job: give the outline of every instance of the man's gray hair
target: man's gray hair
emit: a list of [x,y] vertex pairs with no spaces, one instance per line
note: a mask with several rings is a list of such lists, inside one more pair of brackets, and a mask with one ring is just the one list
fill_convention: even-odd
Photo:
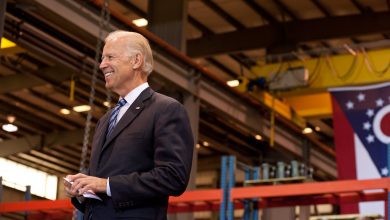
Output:
[[148,75],[153,71],[153,57],[151,48],[147,39],[139,33],[120,30],[116,30],[118,31],[111,32],[105,39],[105,43],[106,42],[120,38],[129,38],[127,39],[129,40],[125,41],[126,50],[129,56],[132,56],[138,53],[143,54],[141,55],[145,58],[144,59],[142,70]]

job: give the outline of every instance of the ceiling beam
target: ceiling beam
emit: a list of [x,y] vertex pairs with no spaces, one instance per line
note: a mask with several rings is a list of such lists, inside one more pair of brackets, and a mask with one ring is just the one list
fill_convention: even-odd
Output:
[[[1,77],[0,78],[0,94],[2,94],[17,91],[24,89],[47,84],[48,83],[41,79],[30,74],[13,74]],[[50,67],[39,70],[39,74],[59,83],[66,80],[70,80],[71,75],[72,73],[67,69],[56,66]]]
[[244,29],[245,27],[244,25],[225,11],[215,3],[213,1],[209,0],[203,0],[201,1],[216,13],[220,16],[226,21],[238,30]]
[[5,157],[17,153],[22,152],[26,152],[30,150],[39,148],[44,146],[48,147],[56,145],[68,145],[72,144],[81,143],[83,139],[84,131],[83,129],[79,129],[70,131],[72,130],[54,132],[44,135],[33,135],[11,140],[7,140],[0,143],[0,157]]
[[332,16],[332,14],[329,10],[329,9],[324,6],[321,2],[320,0],[311,0],[311,1],[325,16],[330,17]]
[[259,4],[252,0],[244,0],[244,2],[258,14],[263,18],[265,18],[268,22],[272,24],[277,23],[278,23],[278,20],[271,14],[265,9],[259,5]]
[[292,10],[281,1],[279,0],[274,0],[273,3],[275,3],[278,8],[280,9],[280,14],[281,12],[283,19],[282,17],[283,21],[285,18],[284,18],[286,14],[292,19],[294,20],[298,20],[299,19],[292,11]]
[[332,17],[306,20],[296,20],[274,25],[269,25],[221,34],[213,35],[198,39],[189,40],[187,45],[188,51],[188,55],[192,57],[202,57],[253,49],[268,47],[283,44],[297,44],[301,42],[345,37],[349,37],[357,35],[378,33],[390,31],[390,22],[384,22],[390,20],[390,14],[387,12],[382,12],[378,13]]

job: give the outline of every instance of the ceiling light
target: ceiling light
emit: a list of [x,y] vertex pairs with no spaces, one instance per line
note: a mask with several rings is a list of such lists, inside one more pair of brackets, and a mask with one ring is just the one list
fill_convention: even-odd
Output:
[[309,134],[313,132],[312,128],[308,127],[307,127],[303,129],[302,132],[304,134]]
[[16,117],[12,115],[8,115],[7,117],[7,121],[12,124],[16,119]]
[[88,105],[80,105],[78,106],[74,106],[73,109],[74,111],[79,112],[85,112],[90,110],[92,108]]
[[320,130],[321,132],[321,128],[319,126],[315,126],[315,131],[319,132]]
[[10,124],[4,124],[3,126],[2,124],[2,128],[4,131],[11,132],[15,132],[19,129],[18,128],[16,125]]
[[200,144],[196,144],[196,148],[198,149],[202,146]]
[[240,80],[236,79],[232,80],[230,80],[225,83],[230,87],[235,87],[239,86],[240,82]]
[[255,139],[258,140],[262,140],[262,136],[258,134],[256,136],[255,134]]
[[61,110],[60,108],[60,113],[65,115],[69,115],[71,113],[69,109],[63,108]]
[[11,47],[15,47],[16,45],[15,43],[5,38],[1,38],[1,49],[9,48]]
[[206,148],[207,147],[209,146],[209,143],[206,141],[204,141],[203,144]]
[[142,18],[138,19],[136,19],[132,21],[132,23],[139,27],[143,27],[148,25],[148,21],[146,19]]
[[111,107],[111,106],[110,102],[106,101],[105,102],[104,100],[103,105],[107,107]]

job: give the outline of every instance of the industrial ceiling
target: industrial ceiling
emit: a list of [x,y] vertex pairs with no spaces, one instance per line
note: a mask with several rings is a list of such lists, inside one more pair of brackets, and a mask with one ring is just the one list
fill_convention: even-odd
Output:
[[[301,141],[302,151],[316,153],[319,161],[327,164],[328,169],[316,165],[318,179],[336,179],[331,110],[315,111],[304,115],[314,106],[302,107],[302,103],[312,102],[303,100],[309,96],[324,95],[328,87],[361,84],[349,78],[338,84],[329,83],[318,87],[308,87],[286,91],[269,91],[258,87],[252,92],[243,87],[238,89],[225,87],[224,82],[235,79],[255,80],[262,76],[263,70],[283,68],[313,62],[324,54],[334,60],[342,59],[341,64],[349,63],[353,52],[364,50],[374,63],[379,59],[389,62],[390,54],[378,52],[388,50],[390,43],[390,2],[386,0],[342,0],[336,1],[314,0],[190,0],[187,7],[186,42],[186,53],[176,51],[173,60],[188,60],[206,77],[208,82],[255,109],[263,118],[260,123],[266,123],[270,129],[270,118],[276,112],[276,122],[281,133],[288,133],[293,137],[284,139],[286,146],[296,137]],[[37,0],[7,0],[3,36],[15,43],[14,47],[0,50],[0,124],[8,124],[10,115],[15,116],[14,124],[20,129],[12,133],[0,130],[0,155],[17,162],[59,175],[78,172],[84,131],[87,113],[72,111],[66,115],[60,113],[61,109],[89,103],[91,77],[93,73],[97,38],[92,33],[96,33],[103,1],[95,0],[86,1],[76,0],[53,1]],[[240,124],[206,102],[201,102],[199,129],[198,170],[218,169],[220,155],[232,154],[245,163],[253,164],[280,160],[305,159],[302,152],[298,153],[280,144],[270,148],[269,130],[259,130],[258,134],[264,136],[263,140],[256,140],[256,132],[244,123]],[[142,18],[148,19],[148,0],[109,0],[109,10],[111,25],[125,29],[147,32],[148,27],[139,28],[132,24],[132,20]],[[96,98],[91,122],[93,127],[107,109],[104,103],[107,99],[103,76],[98,73],[95,92]],[[184,89],[156,74],[152,77],[151,84],[157,90],[181,100]],[[302,122],[306,125],[320,130],[307,135],[301,134]],[[81,20],[94,24],[82,30],[73,20]],[[331,73],[324,70],[317,73],[323,82],[329,80]],[[365,82],[370,83],[389,80],[389,71],[381,78]],[[160,44],[152,48],[162,53],[170,48]],[[72,89],[75,81],[74,100],[69,100]],[[272,94],[279,107],[269,103]],[[73,9],[80,17],[69,17]]]

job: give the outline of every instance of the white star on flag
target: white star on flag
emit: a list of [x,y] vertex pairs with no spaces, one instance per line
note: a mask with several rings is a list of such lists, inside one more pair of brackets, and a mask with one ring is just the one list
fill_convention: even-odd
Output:
[[[358,101],[362,102],[363,101],[365,100],[365,95],[363,93],[359,93],[357,97]],[[390,100],[390,97],[389,98]]]
[[365,130],[369,130],[371,128],[371,124],[369,122],[365,122],[363,125],[363,129]]
[[373,109],[368,109],[366,113],[368,117],[372,117],[374,114],[374,113]]
[[348,101],[346,104],[347,108],[349,109],[353,109],[354,105],[355,104],[351,101]]
[[383,106],[384,102],[383,99],[379,99],[377,100],[376,101],[376,105],[379,107]]
[[387,167],[385,167],[381,169],[381,172],[382,176],[388,176],[389,171]]
[[374,142],[374,136],[371,134],[369,134],[366,138],[367,142],[370,143]]

